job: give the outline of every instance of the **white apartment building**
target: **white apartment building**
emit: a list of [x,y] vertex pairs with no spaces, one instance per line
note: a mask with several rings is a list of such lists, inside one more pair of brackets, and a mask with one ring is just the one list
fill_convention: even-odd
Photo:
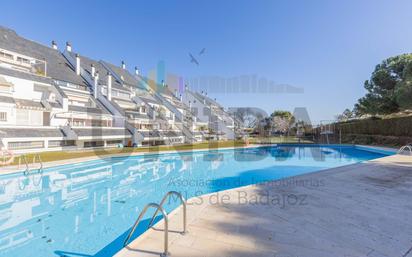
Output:
[[12,30],[0,26],[0,147],[17,153],[101,147],[135,146],[189,143],[212,139],[234,139],[234,121],[220,105],[205,95],[187,90],[181,95],[171,91],[166,84],[158,84],[140,75],[135,67],[134,74],[128,71],[124,62],[119,66],[103,61],[97,61],[74,52],[70,43],[66,43],[65,49],[59,50],[55,42],[48,47],[21,37]]
[[76,69],[76,70],[91,86],[93,93],[98,100],[115,115],[117,124],[125,127],[132,131],[133,137],[133,141],[128,143],[129,146],[173,144],[185,143],[184,137],[179,129],[175,125],[174,115],[169,109],[156,99],[151,94],[147,89],[141,86],[138,79],[127,71],[124,61],[121,67],[102,61],[97,61],[92,59],[75,53],[71,50],[71,46],[68,46],[63,54]]
[[50,48],[23,38],[10,29],[0,27],[0,136],[2,148],[18,152],[70,149],[124,144],[131,136],[130,132],[123,127],[113,127],[113,115],[109,112],[97,101],[92,98],[86,83],[81,77],[77,75],[70,65],[58,50],[55,44]]
[[189,106],[193,114],[198,120],[207,124],[209,130],[208,139],[227,139],[231,140],[236,138],[238,133],[236,130],[236,120],[216,101],[207,96],[207,93],[202,91],[201,93],[193,92],[187,86],[182,97],[184,103]]

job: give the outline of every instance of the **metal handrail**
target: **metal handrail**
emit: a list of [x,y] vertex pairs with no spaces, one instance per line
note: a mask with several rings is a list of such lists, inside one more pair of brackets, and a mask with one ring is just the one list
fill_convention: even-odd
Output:
[[[165,203],[169,196],[174,195],[178,196],[183,206],[183,232],[180,233],[183,235],[187,232],[187,211],[185,198],[182,195],[182,194],[176,191],[169,191],[169,192],[165,194],[165,195],[160,203],[160,207],[164,208],[163,207],[164,203]],[[153,224],[154,220],[158,214],[159,208],[154,214],[149,224],[149,228]]]
[[43,163],[39,154],[37,154],[33,156],[33,164],[34,164],[36,160],[36,156],[37,157],[37,161],[38,161],[40,165],[39,172],[43,169]]
[[123,246],[125,247],[127,246],[130,239],[134,233],[142,218],[146,212],[149,208],[150,207],[156,208],[156,214],[159,210],[161,211],[164,218],[165,225],[164,242],[164,252],[160,255],[164,257],[168,255],[168,218],[166,213],[162,207],[161,205],[154,203],[150,203],[146,205],[134,224],[125,241],[124,242]]
[[397,153],[399,154],[403,152],[407,149],[409,149],[409,152],[412,153],[412,145],[410,144],[403,146],[399,149]]
[[26,167],[26,169],[23,173],[24,175],[28,175],[30,170],[29,167],[28,162],[26,156],[27,155],[21,155],[20,157],[20,161],[22,158]]

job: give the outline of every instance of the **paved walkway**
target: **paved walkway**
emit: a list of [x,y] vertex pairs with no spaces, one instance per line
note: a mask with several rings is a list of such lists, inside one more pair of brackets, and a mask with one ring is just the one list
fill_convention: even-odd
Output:
[[[188,234],[170,233],[169,250],[171,257],[302,257],[358,257],[362,256],[375,257],[412,257],[412,157],[396,155],[361,164],[357,164],[304,175],[277,182],[240,188],[212,194],[190,200],[188,210]],[[163,222],[159,222],[154,229],[149,230],[118,253],[115,257],[149,257],[158,256],[163,250]],[[170,218],[170,229],[177,231],[182,230],[182,212],[179,208]]]

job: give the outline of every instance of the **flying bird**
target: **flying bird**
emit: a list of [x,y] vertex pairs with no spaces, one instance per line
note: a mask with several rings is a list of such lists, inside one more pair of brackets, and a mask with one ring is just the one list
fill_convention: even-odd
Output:
[[199,56],[200,55],[204,54],[206,49],[204,48],[199,52]]
[[190,53],[189,54],[190,58],[191,58],[190,62],[196,64],[198,67],[199,65],[199,63],[194,56]]

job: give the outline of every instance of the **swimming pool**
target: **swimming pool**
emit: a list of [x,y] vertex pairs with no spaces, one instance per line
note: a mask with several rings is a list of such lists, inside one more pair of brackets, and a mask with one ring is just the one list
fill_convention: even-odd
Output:
[[[297,175],[355,163],[382,157],[391,154],[390,152],[376,152],[361,148],[349,146],[327,146],[280,145],[264,147],[232,150],[210,151],[170,154],[118,157],[61,166],[46,169],[40,174],[33,173],[29,175],[17,174],[0,176],[0,256],[38,257],[65,256],[111,256],[121,249],[127,233],[145,204],[152,202],[159,202],[166,192],[173,190],[181,192],[186,198],[236,187],[284,178]],[[168,205],[166,209],[170,211],[178,205],[177,200],[175,204]],[[140,234],[144,228],[140,228]]]

